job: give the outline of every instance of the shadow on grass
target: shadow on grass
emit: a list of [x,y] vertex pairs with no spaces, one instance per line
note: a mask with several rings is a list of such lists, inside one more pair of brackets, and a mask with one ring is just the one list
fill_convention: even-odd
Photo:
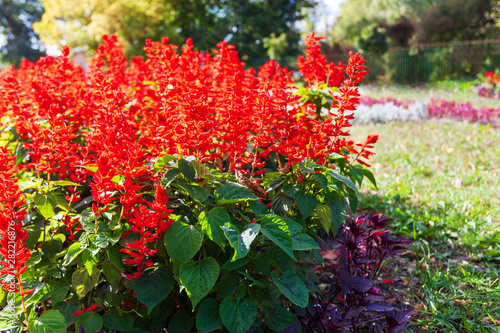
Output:
[[500,252],[500,230],[491,230],[491,221],[461,214],[452,204],[442,203],[433,208],[426,206],[416,206],[407,198],[399,196],[364,195],[361,201],[362,211],[378,211],[387,216],[395,219],[389,227],[397,234],[401,234],[414,240],[414,244],[405,254],[403,262],[391,266],[405,282],[405,287],[402,291],[410,304],[415,308],[411,329],[415,332],[500,332]]

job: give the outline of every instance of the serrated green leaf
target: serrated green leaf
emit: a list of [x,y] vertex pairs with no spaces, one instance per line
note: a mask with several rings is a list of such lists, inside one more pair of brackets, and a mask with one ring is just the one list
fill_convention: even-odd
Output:
[[169,267],[163,266],[154,271],[143,273],[143,275],[134,281],[134,289],[138,300],[142,303],[147,306],[149,314],[153,308],[162,301],[167,298],[173,288],[175,282],[172,271]]
[[53,305],[53,310],[56,310],[60,312],[64,317],[66,321],[66,325],[69,326],[75,322],[76,321],[76,317],[73,312],[80,311],[82,306],[74,301],[72,301],[66,302],[62,301]]
[[251,209],[256,216],[261,215],[268,214],[269,212],[269,210],[267,206],[262,202],[258,200],[252,200],[254,201],[249,201],[249,205]]
[[266,192],[269,192],[273,190],[277,189],[281,186],[287,181],[287,177],[283,175],[282,175],[277,178],[273,179],[269,184],[269,185],[266,190]]
[[225,246],[225,238],[224,233],[221,228],[222,226],[230,221],[230,217],[228,213],[224,208],[220,207],[215,207],[207,213],[203,211],[199,216],[199,221],[201,225],[203,232],[213,241],[217,244],[224,250]]
[[322,225],[326,232],[327,233],[329,233],[333,221],[332,216],[332,212],[329,206],[327,205],[321,205],[317,207],[316,211],[319,219]]
[[196,172],[196,176],[198,179],[201,178],[206,178],[211,179],[215,178],[214,176],[207,167],[206,167],[201,163],[195,160],[191,161],[191,162]]
[[331,171],[326,172],[335,179],[343,183],[352,190],[357,193],[358,191],[354,183],[348,178],[337,173],[338,172]]
[[196,172],[192,164],[188,161],[184,159],[180,159],[178,162],[178,167],[181,172],[187,179],[191,181],[195,181],[196,179]]
[[83,267],[78,269],[73,273],[72,278],[72,284],[75,291],[79,298],[82,298],[95,287],[99,279],[100,274],[100,270],[96,268],[92,274],[93,275],[89,275],[86,268]]
[[29,329],[29,333],[61,333],[66,332],[66,321],[63,315],[56,310],[48,310],[43,313],[39,318],[30,322]]
[[76,330],[77,328],[78,330],[81,325],[85,332],[91,332],[100,331],[102,327],[103,323],[103,319],[102,316],[95,312],[91,311],[84,311],[82,314],[77,317],[76,324]]
[[219,303],[213,298],[207,298],[201,302],[200,306],[197,313],[196,320],[196,328],[199,330],[197,331],[207,333],[219,329],[222,325],[222,321],[219,312]]
[[65,299],[67,295],[70,288],[71,287],[67,284],[60,282],[59,282],[52,287],[50,294],[50,296],[52,304],[56,304]]
[[204,298],[210,291],[218,279],[220,270],[217,261],[213,258],[205,258],[204,260],[198,261],[191,260],[181,265],[179,270],[180,280],[185,287],[188,295],[192,303],[192,308],[194,309],[200,300]]
[[266,312],[265,318],[265,322],[268,327],[272,330],[276,332],[280,332],[285,329],[289,327],[299,320],[298,318],[288,310],[282,307],[277,307],[279,308],[274,309],[271,315]]
[[194,185],[184,184],[186,185],[182,185],[182,188],[194,199],[200,202],[204,201],[209,197],[210,193],[208,190],[200,186]]
[[300,212],[304,220],[308,217],[313,213],[317,206],[317,200],[315,196],[309,193],[305,194],[305,193],[301,191],[297,191],[295,194],[295,201]]
[[134,317],[128,314],[124,314],[123,312],[119,311],[115,308],[113,308],[103,315],[103,326],[109,329],[117,331],[127,331],[133,327],[134,321]]
[[169,254],[173,261],[180,264],[189,260],[197,253],[201,246],[203,241],[204,235],[199,227],[189,225],[178,221],[174,221],[166,233],[164,239],[168,255]]
[[237,203],[244,202],[250,200],[256,200],[259,198],[246,187],[238,184],[227,184],[229,185],[224,185],[220,187],[215,190],[215,194],[217,199],[217,205],[223,205],[231,203]]
[[120,288],[120,283],[122,278],[121,276],[121,272],[114,264],[110,262],[107,262],[102,265],[102,270],[107,280],[116,291]]
[[297,234],[292,236],[293,249],[299,251],[304,251],[316,249],[320,249],[320,248],[318,244],[311,236],[304,234]]
[[165,155],[161,157],[155,162],[154,167],[153,167],[155,172],[157,172],[161,169],[171,161],[176,159],[176,157],[172,155]]
[[271,213],[278,215],[282,217],[285,217],[291,209],[294,203],[293,199],[283,194],[279,194],[272,199],[271,204]]
[[237,302],[236,298],[231,297],[223,300],[220,306],[220,311],[222,322],[227,329],[228,329],[230,333],[243,333],[247,332],[255,321],[257,316],[257,308],[255,304],[248,298],[244,298],[239,302]]
[[173,169],[168,170],[162,180],[162,185],[166,186],[170,185],[170,184],[181,172],[180,170],[176,168],[171,168]]
[[230,244],[233,248],[235,252],[232,258],[232,261],[245,257],[248,253],[250,249],[251,244],[258,234],[261,226],[257,224],[247,224],[241,234],[234,226],[228,223],[220,228],[223,230],[225,236],[228,240]]
[[285,221],[282,217],[275,215],[270,214],[262,216],[258,218],[261,224],[261,232],[268,238],[286,252],[292,259],[296,261],[296,259],[293,253],[292,237],[289,229]]
[[303,308],[307,307],[309,299],[309,293],[304,283],[300,277],[296,274],[291,271],[286,272],[278,277],[274,271],[271,274],[273,281],[282,293],[294,304],[298,306]]
[[34,203],[36,207],[42,216],[46,218],[50,218],[55,216],[55,214],[54,210],[57,205],[57,201],[54,195],[49,193],[48,195],[40,194],[35,195],[34,199]]
[[234,270],[244,266],[248,264],[249,261],[250,263],[250,259],[249,257],[245,257],[232,262],[232,259],[230,259],[225,263],[221,266],[221,269],[226,270]]
[[65,257],[63,262],[63,266],[67,266],[75,259],[76,259],[79,254],[84,251],[86,247],[78,242],[71,244],[68,249],[68,251]]

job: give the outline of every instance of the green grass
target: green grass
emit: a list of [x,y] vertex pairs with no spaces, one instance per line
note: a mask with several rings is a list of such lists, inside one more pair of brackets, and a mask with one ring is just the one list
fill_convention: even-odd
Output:
[[415,86],[394,85],[390,86],[382,85],[371,85],[362,87],[363,94],[373,98],[392,97],[401,100],[407,99],[418,100],[442,99],[450,101],[453,100],[459,103],[464,103],[469,102],[476,107],[486,106],[487,107],[500,108],[500,100],[478,96],[474,88],[474,86],[480,82],[476,80],[472,81],[443,81],[430,84],[424,84],[420,86]]
[[378,182],[378,189],[365,187],[362,202],[364,209],[382,211],[388,216],[398,219],[390,227],[397,233],[403,234],[415,240],[413,247],[406,257],[402,270],[409,280],[408,304],[414,306],[422,305],[420,312],[414,316],[412,329],[417,332],[500,332],[490,320],[500,320],[500,130],[477,124],[447,121],[430,121],[421,123],[397,123],[378,125],[356,125],[352,131],[354,138],[360,140],[370,133],[380,133],[380,141],[375,145],[377,154],[372,160],[373,171]]

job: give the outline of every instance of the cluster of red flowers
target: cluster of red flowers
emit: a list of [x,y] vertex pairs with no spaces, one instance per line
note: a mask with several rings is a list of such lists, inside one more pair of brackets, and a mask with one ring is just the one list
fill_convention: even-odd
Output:
[[[22,281],[19,276],[27,270],[26,261],[32,256],[28,248],[23,244],[28,235],[26,230],[22,229],[24,220],[26,213],[26,209],[21,209],[25,202],[23,193],[19,189],[16,179],[12,178],[14,167],[14,160],[9,155],[5,147],[0,147],[0,254],[3,258],[0,264],[4,267],[0,271],[0,276],[9,275],[17,279],[10,282],[0,281],[5,290],[19,292],[22,287]],[[27,291],[22,292],[27,294]]]
[[[190,38],[180,51],[165,38],[160,42],[146,41],[146,58],[136,57],[127,62],[116,36],[104,37],[86,73],[69,58],[69,49],[64,46],[61,57],[43,57],[34,64],[24,60],[19,69],[10,68],[0,73],[0,117],[5,127],[14,126],[21,139],[19,148],[28,151],[28,157],[18,166],[48,179],[67,179],[80,184],[93,176],[90,184],[94,201],[92,208],[97,220],[113,204],[122,204],[122,218],[132,225],[131,232],[139,233],[141,238],[123,250],[132,257],[124,263],[138,266],[138,274],[126,278],[135,278],[152,263],[146,258],[154,253],[146,245],[154,242],[169,228],[169,210],[164,208],[168,198],[163,188],[157,187],[154,204],[142,199],[145,180],[156,181],[159,177],[150,166],[152,161],[166,154],[175,154],[180,157],[193,156],[200,162],[211,162],[215,165],[229,164],[229,170],[253,176],[264,173],[265,160],[273,153],[287,158],[288,163],[296,163],[308,157],[324,164],[331,153],[344,154],[346,149],[357,157],[352,160],[366,165],[366,159],[372,154],[369,150],[377,136],[370,136],[365,144],[357,145],[348,139],[351,116],[343,113],[354,109],[360,98],[355,86],[366,74],[361,56],[352,54],[347,65],[328,63],[320,52],[319,37],[307,36],[306,58],[299,58],[299,67],[305,81],[313,85],[322,83],[340,87],[341,96],[331,96],[337,102],[324,120],[315,118],[315,105],[302,105],[294,93],[292,73],[271,61],[262,66],[258,74],[252,69],[245,69],[234,48],[225,42],[217,44],[213,54],[195,51]],[[12,196],[5,199],[10,215],[1,221],[22,220],[23,211],[13,212],[23,203],[15,187],[3,184],[11,190],[1,193]],[[70,187],[69,201],[76,202],[80,199],[78,187]],[[65,222],[72,235],[76,219],[65,218]],[[20,242],[25,237],[20,224],[16,224]],[[26,252],[19,244],[19,254]]]
[[486,79],[487,79],[489,84],[491,84],[496,85],[494,84],[500,83],[500,73],[496,75],[495,74],[493,71],[491,72],[485,72],[484,75]]

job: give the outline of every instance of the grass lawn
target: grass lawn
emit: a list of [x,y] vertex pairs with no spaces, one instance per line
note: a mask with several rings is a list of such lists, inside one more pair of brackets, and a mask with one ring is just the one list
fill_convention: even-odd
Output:
[[377,155],[372,159],[372,167],[378,183],[378,190],[364,184],[362,204],[366,210],[376,210],[397,219],[391,227],[395,233],[403,234],[414,240],[414,244],[403,257],[404,261],[394,266],[392,273],[396,274],[406,287],[399,291],[404,297],[399,298],[406,304],[415,308],[410,329],[416,332],[500,332],[500,130],[486,126],[461,122],[435,120],[419,123],[396,123],[354,126],[352,130],[354,138],[360,140],[370,133],[380,133],[380,139],[376,146]]

